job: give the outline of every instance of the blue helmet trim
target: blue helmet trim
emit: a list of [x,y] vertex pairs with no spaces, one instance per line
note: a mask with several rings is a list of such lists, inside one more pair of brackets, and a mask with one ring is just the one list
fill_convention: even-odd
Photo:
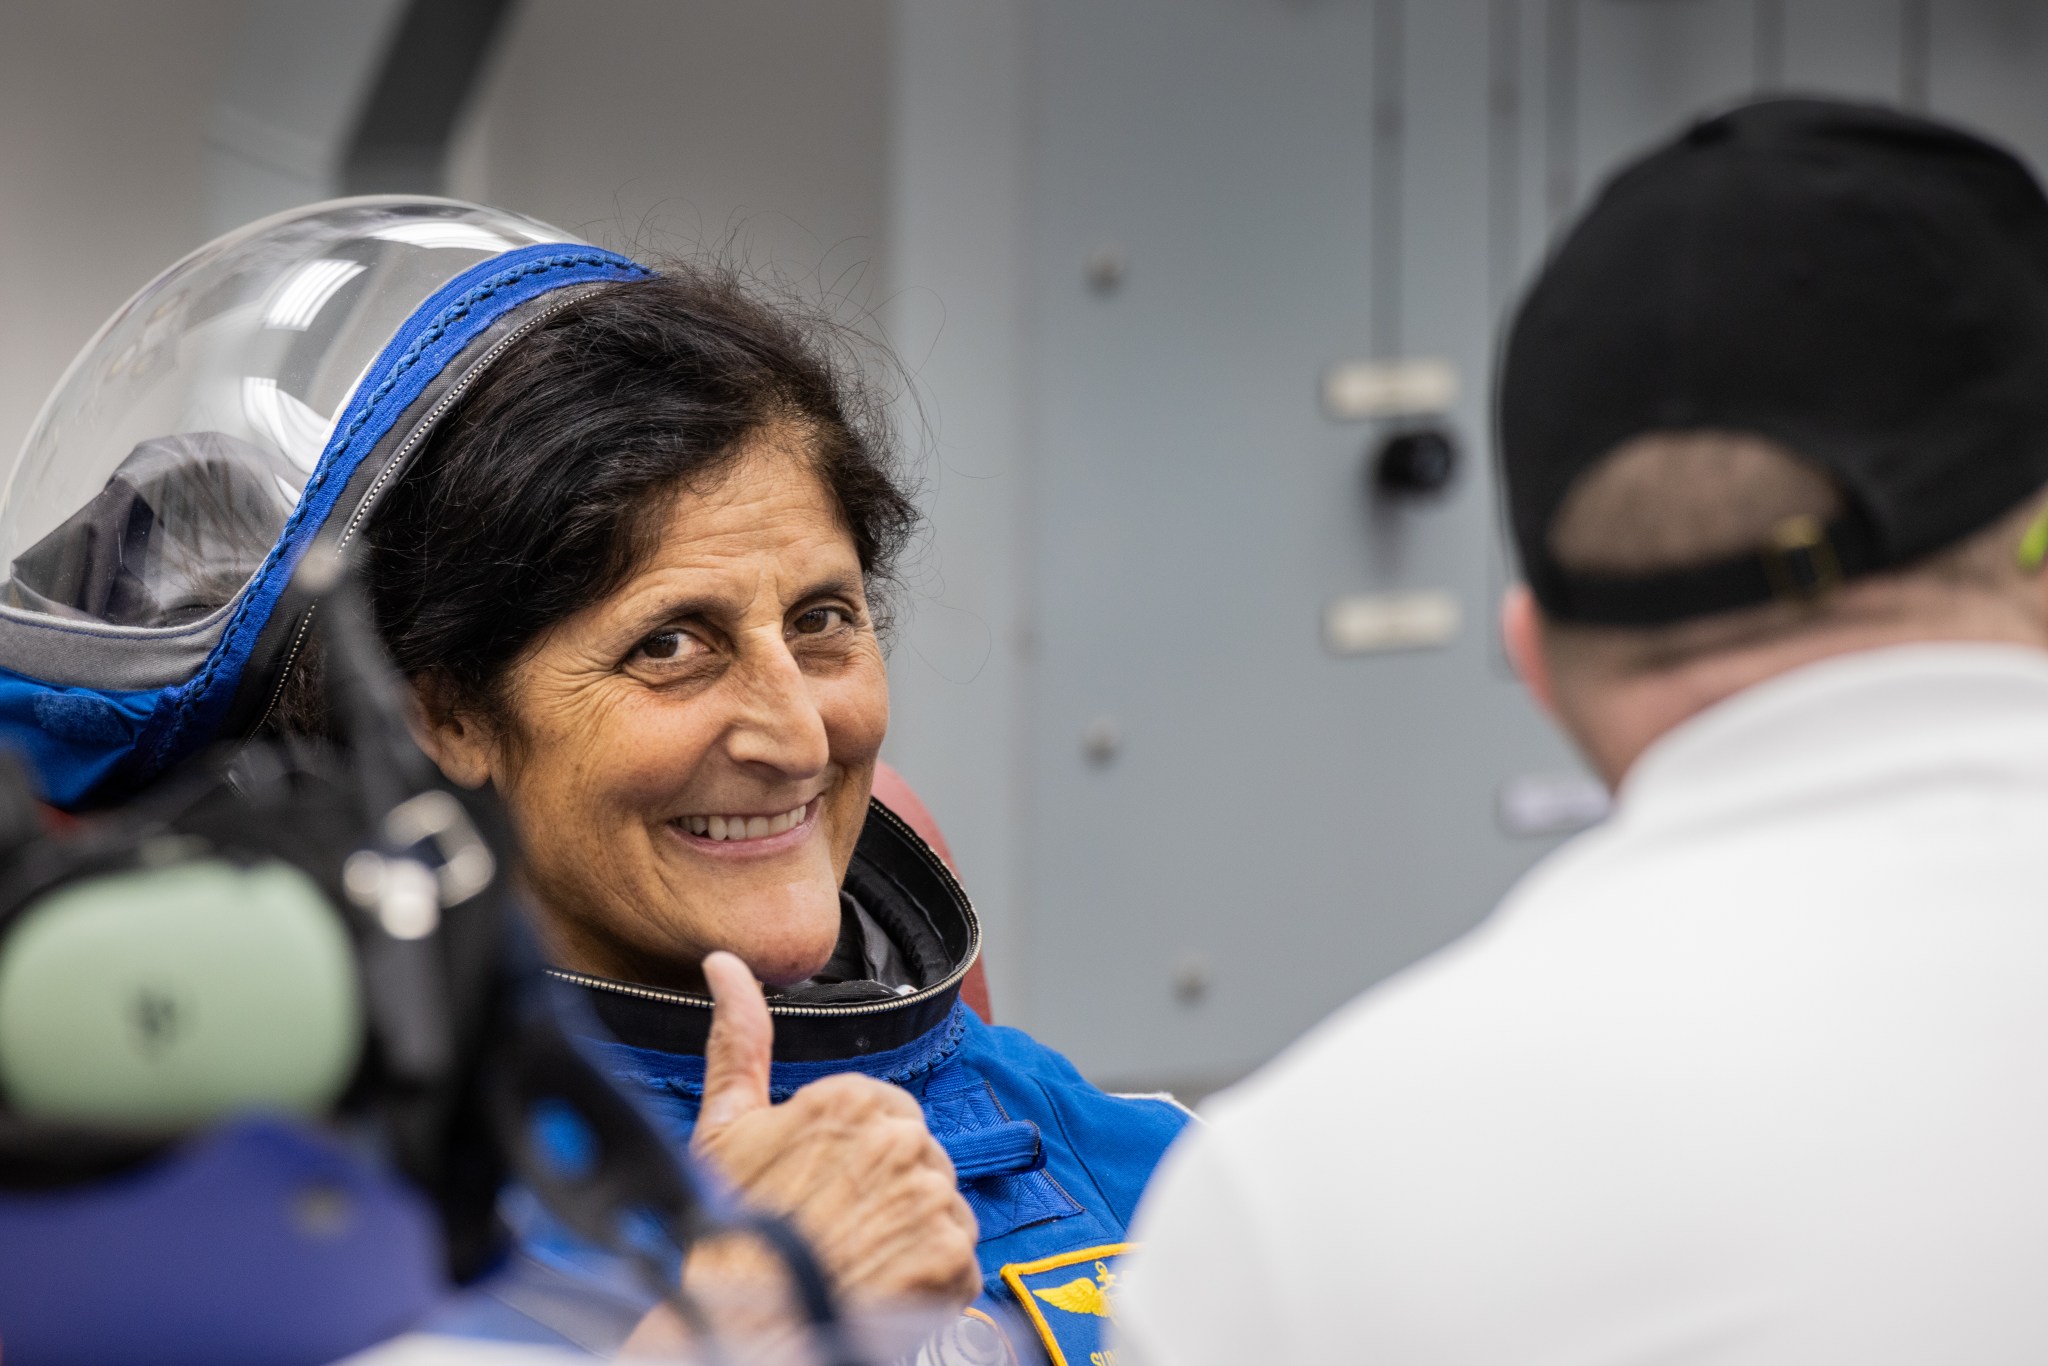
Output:
[[129,692],[58,686],[0,670],[0,733],[33,763],[44,798],[64,808],[116,797],[139,788],[216,738],[260,634],[279,604],[297,564],[335,511],[352,474],[423,390],[479,335],[521,304],[565,287],[647,278],[652,272],[628,258],[597,248],[542,244],[504,253],[472,268],[445,285],[416,310],[378,356],[351,398],[277,543],[243,590],[223,633],[194,678],[166,688]]

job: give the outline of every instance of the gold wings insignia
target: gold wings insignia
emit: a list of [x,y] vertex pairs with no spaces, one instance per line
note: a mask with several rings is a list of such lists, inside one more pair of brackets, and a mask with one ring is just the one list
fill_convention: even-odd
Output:
[[1090,1278],[1081,1277],[1061,1285],[1046,1289],[1035,1289],[1032,1294],[1058,1308],[1071,1313],[1110,1317],[1112,1313],[1109,1298],[1102,1287]]

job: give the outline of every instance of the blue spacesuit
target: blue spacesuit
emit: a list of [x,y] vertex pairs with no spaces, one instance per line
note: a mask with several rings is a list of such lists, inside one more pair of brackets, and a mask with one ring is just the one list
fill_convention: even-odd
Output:
[[[929,1127],[950,1155],[980,1229],[981,1317],[1005,1325],[1018,1358],[1082,1366],[1098,1361],[1133,1210],[1158,1160],[1187,1121],[1187,1111],[1167,1098],[1110,1096],[1091,1085],[1058,1053],[1016,1030],[987,1025],[958,1000],[959,984],[979,950],[979,930],[967,899],[937,856],[905,823],[878,802],[872,808],[845,885],[846,928],[832,965],[812,983],[769,999],[777,1036],[770,1095],[780,1101],[811,1081],[853,1070],[903,1087],[921,1102]],[[613,1038],[593,1044],[614,1076],[640,1090],[679,1144],[686,1143],[701,1105],[711,1002],[702,996],[559,972],[579,989]],[[467,1318],[473,1331],[569,1340],[603,1349],[612,1333],[590,1324],[590,1298],[608,1284],[621,1303],[614,1324],[629,1327],[641,1309],[617,1271],[530,1205],[513,1201],[527,1266],[497,1289],[499,1315]],[[508,1307],[541,1332],[508,1328]],[[957,1359],[1001,1360],[968,1352]]]

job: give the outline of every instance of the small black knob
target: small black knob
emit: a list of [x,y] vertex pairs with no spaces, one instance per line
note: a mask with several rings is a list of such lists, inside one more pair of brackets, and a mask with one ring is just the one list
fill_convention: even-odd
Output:
[[1451,483],[1457,468],[1457,448],[1449,433],[1439,428],[1423,428],[1391,434],[1381,445],[1373,461],[1373,482],[1383,493],[1413,496],[1439,494]]

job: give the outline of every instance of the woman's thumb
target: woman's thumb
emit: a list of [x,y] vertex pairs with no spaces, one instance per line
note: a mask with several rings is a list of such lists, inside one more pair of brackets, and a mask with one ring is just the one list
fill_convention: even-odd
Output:
[[773,1026],[761,988],[748,967],[732,952],[718,951],[706,956],[701,968],[714,1000],[713,1018],[707,1043],[703,1101],[696,1129],[704,1137],[748,1114],[768,1107]]

